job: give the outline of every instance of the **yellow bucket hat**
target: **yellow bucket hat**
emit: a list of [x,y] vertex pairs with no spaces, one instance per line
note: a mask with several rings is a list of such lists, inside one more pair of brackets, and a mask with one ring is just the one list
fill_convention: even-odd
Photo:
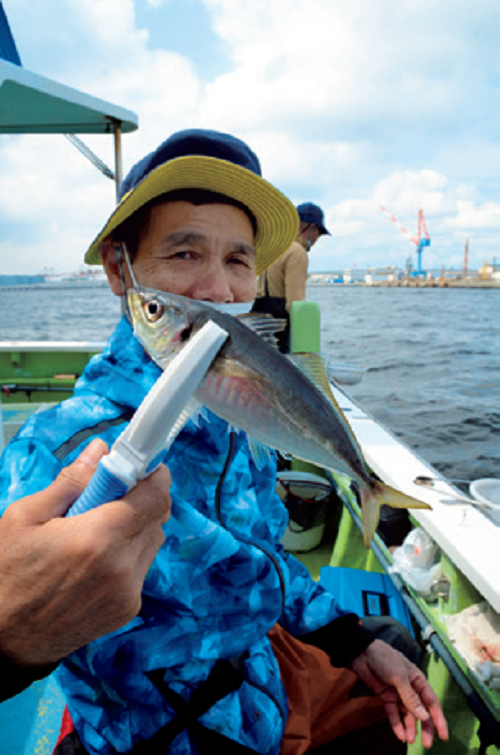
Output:
[[86,252],[85,259],[86,264],[102,264],[100,247],[104,239],[145,204],[165,193],[185,189],[199,189],[218,193],[238,202],[248,209],[257,222],[254,242],[256,251],[256,272],[258,276],[287,250],[296,237],[299,225],[299,217],[294,205],[279,191],[262,177],[259,160],[253,151],[242,141],[230,135],[210,130],[192,129],[175,133],[133,167],[122,184],[120,201],[104,227]]

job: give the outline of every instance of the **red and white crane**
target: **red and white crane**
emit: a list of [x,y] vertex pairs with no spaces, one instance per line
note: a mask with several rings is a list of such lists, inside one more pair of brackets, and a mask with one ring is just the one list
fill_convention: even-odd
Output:
[[421,274],[425,271],[422,270],[421,259],[423,248],[430,246],[430,237],[427,230],[424,217],[423,211],[421,208],[418,213],[418,218],[417,233],[416,237],[411,236],[406,227],[402,225],[396,217],[387,210],[384,206],[380,205],[380,208],[399,229],[403,234],[407,236],[410,241],[415,244],[417,253],[417,266],[415,274]]

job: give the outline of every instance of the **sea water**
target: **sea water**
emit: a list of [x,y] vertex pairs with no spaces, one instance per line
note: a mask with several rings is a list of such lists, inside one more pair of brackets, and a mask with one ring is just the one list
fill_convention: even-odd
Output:
[[353,362],[366,369],[362,381],[348,390],[354,399],[447,477],[470,480],[482,477],[500,477],[500,290],[412,288],[408,289],[334,286],[327,288],[313,287],[308,296],[320,304],[322,312],[322,349],[336,359]]
[[[500,477],[500,290],[414,288],[410,289],[331,285],[309,287],[307,297],[321,304],[321,350],[336,362],[353,363],[364,369],[362,382],[345,388],[354,399],[446,476],[470,480],[486,477]],[[106,340],[121,316],[119,300],[106,288],[36,289],[0,290],[0,340]]]

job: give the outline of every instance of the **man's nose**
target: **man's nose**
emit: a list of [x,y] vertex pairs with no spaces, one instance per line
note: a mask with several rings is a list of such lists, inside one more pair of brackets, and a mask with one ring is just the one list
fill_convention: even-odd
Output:
[[213,303],[229,303],[234,301],[234,296],[228,278],[227,273],[222,265],[210,265],[204,270],[197,283],[193,292],[193,298],[200,300],[209,301]]

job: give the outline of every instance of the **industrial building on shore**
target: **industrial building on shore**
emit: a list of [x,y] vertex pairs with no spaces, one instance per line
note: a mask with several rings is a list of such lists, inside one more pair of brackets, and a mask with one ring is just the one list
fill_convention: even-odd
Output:
[[459,287],[500,288],[500,264],[495,262],[490,263],[486,262],[477,270],[469,270],[465,273],[459,270],[431,269],[417,273],[392,266],[360,268],[354,268],[341,270],[320,272],[310,272],[308,279],[309,285],[330,285],[334,284],[380,286],[413,287]]

